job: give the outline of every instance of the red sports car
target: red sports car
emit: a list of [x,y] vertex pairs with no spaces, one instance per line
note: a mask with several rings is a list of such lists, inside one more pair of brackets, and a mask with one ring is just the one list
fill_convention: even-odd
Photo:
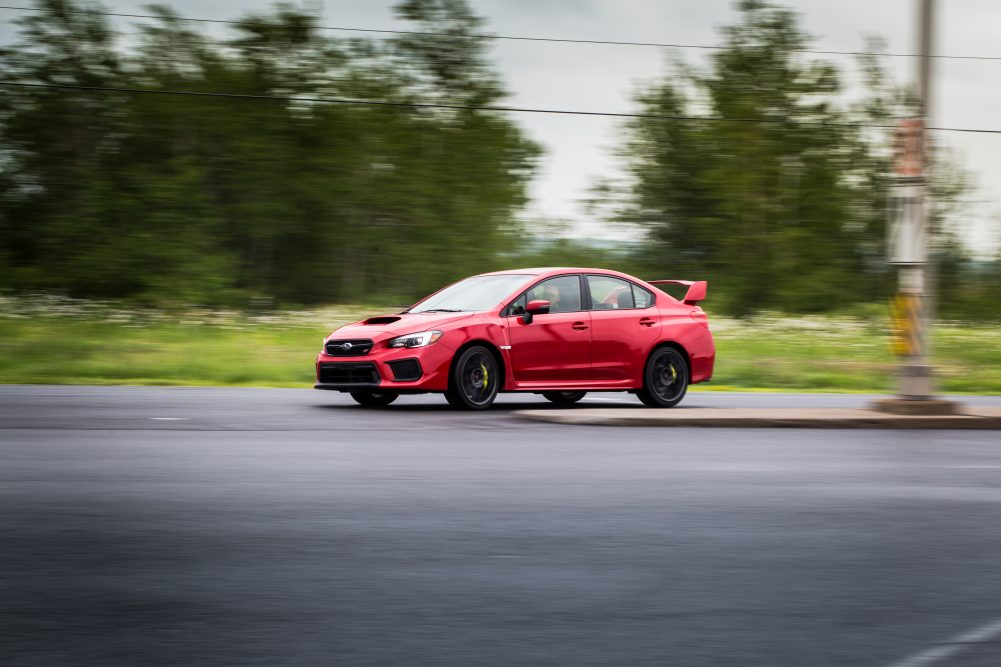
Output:
[[[538,392],[557,405],[572,405],[590,391],[630,391],[650,407],[672,407],[682,400],[689,384],[708,381],[712,377],[715,349],[706,314],[697,304],[706,296],[706,282],[670,281],[644,281],[616,271],[573,268],[538,268],[494,272],[466,278],[444,288],[398,314],[374,317],[339,328],[327,337],[316,360],[316,388],[348,392],[362,406],[385,406],[402,394],[441,392],[452,406],[473,410],[489,408],[499,392]],[[680,301],[655,287],[667,283],[688,286],[687,295]]]

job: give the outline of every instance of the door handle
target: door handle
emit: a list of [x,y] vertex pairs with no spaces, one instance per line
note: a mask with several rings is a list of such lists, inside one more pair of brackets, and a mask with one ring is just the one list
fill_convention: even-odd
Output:
[[580,331],[585,330],[589,328],[584,322],[575,322],[571,325],[572,329]]
[[653,318],[645,317],[639,320],[639,324],[643,326],[652,326],[657,323]]

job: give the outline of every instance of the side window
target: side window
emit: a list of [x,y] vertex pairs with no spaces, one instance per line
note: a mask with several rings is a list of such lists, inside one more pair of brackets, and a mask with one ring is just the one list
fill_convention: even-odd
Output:
[[531,288],[527,293],[527,301],[538,300],[546,300],[550,302],[550,313],[561,313],[574,312],[582,310],[582,303],[579,279],[577,275],[567,275],[549,279]]
[[636,308],[647,308],[653,305],[655,301],[653,294],[644,288],[640,287],[637,285],[633,284],[632,289]]
[[592,309],[599,310],[631,309],[635,307],[631,282],[608,276],[587,275],[587,281],[591,296]]
[[509,305],[506,315],[511,316],[519,316],[525,313],[526,295],[522,294],[513,302]]

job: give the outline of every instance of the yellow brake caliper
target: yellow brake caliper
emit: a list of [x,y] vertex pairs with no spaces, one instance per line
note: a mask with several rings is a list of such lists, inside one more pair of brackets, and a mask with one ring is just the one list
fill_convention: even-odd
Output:
[[483,388],[487,388],[488,384],[489,376],[487,367],[481,363],[481,368],[483,375]]

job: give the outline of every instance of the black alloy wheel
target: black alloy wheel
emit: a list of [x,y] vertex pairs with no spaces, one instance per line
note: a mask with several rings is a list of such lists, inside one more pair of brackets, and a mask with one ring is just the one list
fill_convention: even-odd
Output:
[[387,406],[393,402],[398,398],[399,394],[388,392],[351,392],[351,397],[359,404],[366,407],[382,407]]
[[678,404],[686,394],[689,382],[689,370],[687,362],[678,350],[665,346],[654,351],[648,359],[644,374],[644,387],[636,393],[638,397],[648,407],[672,407]]
[[548,400],[554,404],[561,407],[568,407],[578,402],[585,397],[587,392],[579,391],[562,391],[560,392],[543,392],[543,396]]
[[468,410],[481,410],[490,407],[494,401],[503,381],[496,358],[486,347],[474,346],[463,351],[453,364],[448,390],[445,395],[449,403],[455,407]]

